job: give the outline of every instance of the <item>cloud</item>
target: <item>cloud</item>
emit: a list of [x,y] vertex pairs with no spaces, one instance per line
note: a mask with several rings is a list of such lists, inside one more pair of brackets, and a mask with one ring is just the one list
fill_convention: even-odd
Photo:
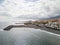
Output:
[[4,0],[0,0],[0,4],[4,2]]
[[4,6],[3,8],[1,4],[0,9],[0,16],[6,16],[7,17],[12,15],[8,15],[10,14],[4,9]]
[[[2,12],[4,14],[0,14],[3,15],[6,14],[4,15],[9,15],[13,17],[17,17],[30,18],[48,18],[58,16],[60,15],[60,0],[5,0],[3,4],[1,5],[0,6],[1,10],[0,8],[0,12]],[[4,13],[5,11],[7,14]]]
[[24,0],[27,2],[35,2],[39,0],[37,0]]

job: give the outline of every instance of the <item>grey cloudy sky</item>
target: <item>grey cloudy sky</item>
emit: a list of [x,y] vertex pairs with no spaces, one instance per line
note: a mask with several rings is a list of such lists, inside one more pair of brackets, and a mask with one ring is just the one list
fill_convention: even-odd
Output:
[[60,0],[0,0],[0,18],[3,17],[3,18],[6,17],[14,17],[12,18],[16,17],[20,17],[21,19],[21,17],[28,18],[32,17],[33,18],[48,18],[58,16],[60,15]]

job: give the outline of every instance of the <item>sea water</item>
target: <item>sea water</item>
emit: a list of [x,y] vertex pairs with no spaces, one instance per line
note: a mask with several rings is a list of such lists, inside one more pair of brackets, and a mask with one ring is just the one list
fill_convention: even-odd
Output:
[[5,31],[2,29],[11,24],[10,22],[0,22],[0,45],[60,45],[60,35],[48,32],[40,29],[28,28],[22,27],[24,28],[13,28],[9,31]]

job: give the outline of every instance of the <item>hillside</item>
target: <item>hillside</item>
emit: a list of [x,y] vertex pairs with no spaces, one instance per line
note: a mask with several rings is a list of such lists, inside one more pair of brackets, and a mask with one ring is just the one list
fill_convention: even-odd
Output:
[[23,24],[27,25],[34,25],[42,27],[48,27],[56,29],[60,29],[60,18],[54,18],[56,19],[44,20],[39,20],[33,21],[29,21],[26,23]]

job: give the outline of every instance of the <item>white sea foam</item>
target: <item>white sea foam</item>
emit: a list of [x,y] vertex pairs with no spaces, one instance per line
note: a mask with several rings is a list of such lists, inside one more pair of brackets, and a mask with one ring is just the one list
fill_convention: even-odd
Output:
[[42,31],[53,35],[60,36],[59,34],[53,33],[48,31],[42,30],[41,31]]

